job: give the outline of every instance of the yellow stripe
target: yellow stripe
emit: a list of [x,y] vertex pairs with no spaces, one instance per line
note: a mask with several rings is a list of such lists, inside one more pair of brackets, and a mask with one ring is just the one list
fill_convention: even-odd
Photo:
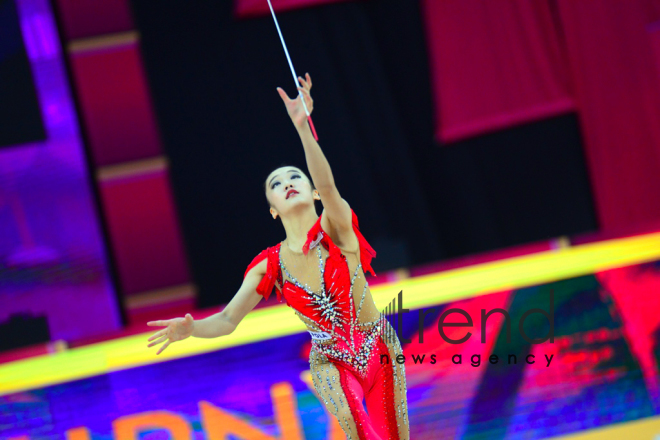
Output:
[[619,423],[608,426],[584,431],[564,436],[554,437],[550,440],[618,440],[627,438],[631,439],[646,440],[655,440],[659,438],[660,434],[660,417],[657,416],[648,418],[625,423]]
[[192,338],[182,343],[173,344],[160,355],[156,356],[157,347],[147,348],[148,337],[156,331],[107,341],[66,351],[18,361],[0,365],[0,395],[71,381],[120,370],[155,363],[263,340],[280,337],[305,331],[305,327],[300,320],[294,318],[287,306],[277,306],[255,310],[246,316],[234,333],[226,337],[212,339]]
[[[567,248],[477,265],[375,286],[372,291],[377,306],[382,310],[400,291],[404,291],[404,307],[411,309],[425,307],[503,290],[520,288],[593,273],[599,271],[660,259],[660,233]],[[289,335],[305,331],[305,327],[287,306],[279,305],[250,312],[233,334],[222,338],[208,339],[193,338],[171,346],[159,356],[155,355],[156,348],[147,349],[147,338],[156,331],[112,340],[56,353],[0,365],[0,395],[61,383],[111,372],[235,346]]]
[[487,293],[520,288],[585,275],[604,270],[652,261],[660,259],[660,232],[637,237],[619,239],[544,252],[461,268],[420,277],[411,278],[387,284],[379,285],[372,290],[377,306],[385,306],[400,290],[404,291],[404,307],[412,309],[426,307],[472,297]]

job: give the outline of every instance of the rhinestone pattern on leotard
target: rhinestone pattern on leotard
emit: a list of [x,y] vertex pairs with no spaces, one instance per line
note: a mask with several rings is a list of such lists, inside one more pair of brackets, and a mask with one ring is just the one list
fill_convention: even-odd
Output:
[[[334,343],[329,344],[312,341],[313,346],[319,354],[323,354],[352,366],[360,373],[364,374],[369,359],[375,343],[380,335],[382,326],[378,324],[383,318],[383,314],[377,320],[366,323],[359,323],[358,318],[369,286],[366,280],[360,299],[359,306],[355,307],[353,296],[353,288],[355,280],[362,266],[360,261],[350,279],[350,286],[348,294],[332,283],[326,288],[325,281],[325,263],[320,246],[315,246],[317,255],[321,284],[319,291],[313,291],[310,287],[299,282],[288,270],[279,252],[279,263],[281,270],[294,285],[304,292],[303,297],[314,311],[313,316],[308,317],[298,311],[296,312],[307,325],[318,331],[324,331],[330,334]],[[364,330],[363,327],[372,327]]]

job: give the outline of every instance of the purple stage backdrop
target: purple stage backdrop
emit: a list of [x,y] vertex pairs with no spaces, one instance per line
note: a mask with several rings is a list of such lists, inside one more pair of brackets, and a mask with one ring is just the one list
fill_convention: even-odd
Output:
[[0,323],[11,320],[13,315],[25,314],[46,317],[51,339],[71,340],[98,335],[119,329],[121,325],[117,301],[110,277],[98,212],[95,207],[92,181],[88,171],[76,113],[67,78],[63,56],[51,7],[47,0],[15,0],[24,43],[31,66],[46,135],[46,140],[27,144],[7,146],[0,149],[0,269]]

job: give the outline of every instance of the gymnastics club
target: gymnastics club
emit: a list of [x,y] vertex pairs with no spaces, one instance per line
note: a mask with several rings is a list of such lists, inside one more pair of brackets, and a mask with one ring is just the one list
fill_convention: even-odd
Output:
[[[290,67],[293,78],[297,88],[300,86],[291,60],[283,37],[276,17],[275,13],[271,4],[270,0],[267,0],[271,12],[286,56],[288,63]],[[306,105],[305,100],[303,94],[299,90],[299,95],[303,104],[304,109],[315,140],[318,141],[318,137],[308,109]]]

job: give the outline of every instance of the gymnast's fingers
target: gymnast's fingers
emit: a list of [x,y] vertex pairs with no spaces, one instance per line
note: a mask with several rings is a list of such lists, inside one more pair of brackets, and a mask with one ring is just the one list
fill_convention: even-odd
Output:
[[158,355],[166,349],[171,343],[171,342],[169,339],[159,350],[156,354]]
[[292,101],[284,90],[279,87],[277,87],[277,90],[279,94],[286,105]]
[[299,81],[306,90],[309,90],[310,87],[306,81],[302,77],[298,77],[298,79]]
[[167,332],[167,329],[163,329],[151,336],[148,340],[149,341],[151,341],[164,334]]
[[150,326],[167,326],[173,320],[156,320],[158,321],[153,321],[147,322],[147,325]]
[[313,103],[313,99],[310,94],[309,90],[307,90],[301,87],[297,87],[306,98],[306,101],[308,101],[311,103]]
[[301,93],[305,98],[305,104],[307,107],[308,111],[312,112],[313,106],[313,100],[310,95],[308,90],[302,89],[304,88],[299,87],[298,89],[299,89]]
[[163,335],[158,339],[152,342],[148,345],[148,347],[152,347],[153,346],[161,343],[168,339],[168,337],[167,335]]
[[309,87],[311,90],[312,84],[311,75],[310,77],[309,73],[306,73],[307,83],[308,81]]

